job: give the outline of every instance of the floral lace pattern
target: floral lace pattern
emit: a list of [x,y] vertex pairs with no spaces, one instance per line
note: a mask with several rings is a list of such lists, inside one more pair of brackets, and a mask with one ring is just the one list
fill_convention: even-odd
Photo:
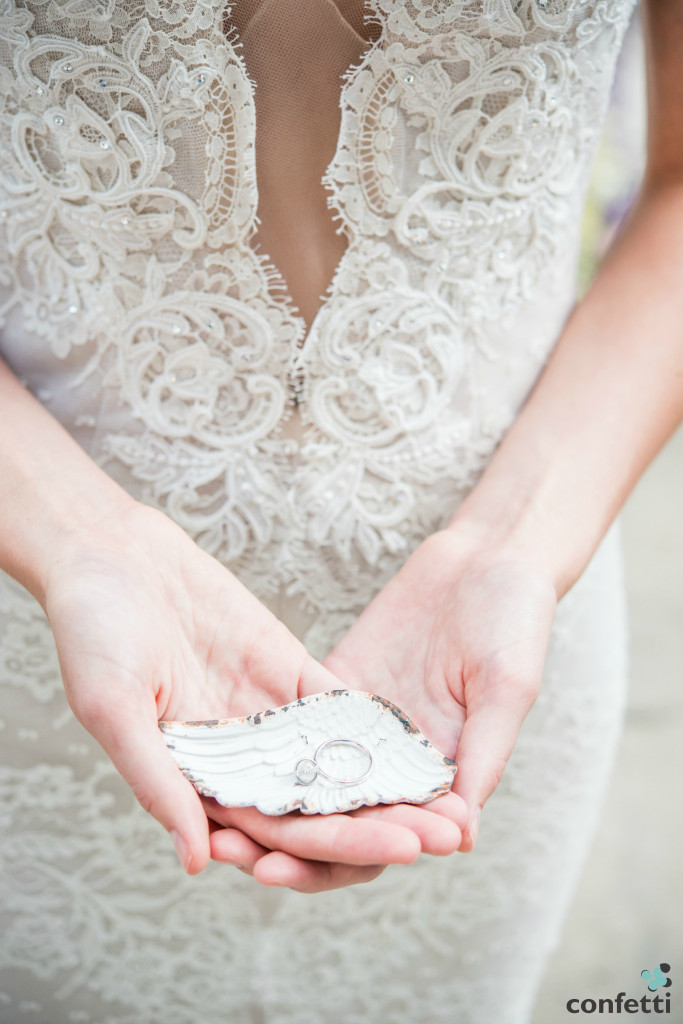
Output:
[[[321,658],[426,535],[444,525],[476,481],[533,385],[571,308],[581,206],[617,55],[634,0],[365,0],[382,31],[343,80],[338,145],[324,177],[330,209],[349,242],[308,331],[275,267],[251,245],[257,221],[254,93],[236,35],[222,31],[230,3],[192,0],[0,0],[0,315],[2,356],[93,457],[138,498],[162,508],[268,603],[286,594],[307,609],[306,645]],[[290,893],[265,893],[235,874],[213,870],[195,881],[181,878],[155,825],[144,816],[65,706],[50,629],[31,599],[4,577],[0,582],[0,679],[9,762],[2,770],[4,938],[0,941],[0,1014],[10,1021],[206,1022],[273,1023],[452,1021],[504,1024],[526,1020],[533,988],[580,862],[585,838],[569,841],[577,815],[595,813],[618,727],[623,664],[612,652],[624,639],[617,555],[610,546],[568,598],[556,624],[544,693],[490,814],[490,830],[478,856],[385,873],[374,885],[309,901]],[[401,936],[372,969],[365,954],[396,926]],[[526,945],[513,937],[520,915],[529,923]],[[490,993],[480,985],[487,968],[501,980]]]
[[[211,552],[233,568],[261,597],[285,585],[316,609],[363,608],[379,578],[388,579],[425,534],[439,527],[473,484],[533,384],[571,302],[578,213],[618,48],[632,5],[627,2],[380,2],[369,6],[383,31],[343,84],[338,146],[325,178],[330,202],[350,242],[308,334],[273,266],[251,248],[257,205],[253,90],[236,39],[224,36],[221,0],[199,6],[188,0],[163,9],[155,4],[53,4],[6,5],[5,109],[0,129],[5,157],[0,178],[3,246],[9,257],[5,283],[6,355],[21,373],[22,355],[12,344],[13,331],[30,332],[58,362],[70,356],[79,365],[70,405],[103,389],[128,414],[102,418],[96,439],[85,441],[99,463],[116,463],[130,490],[165,509]],[[543,294],[554,302],[524,347],[509,343]],[[303,425],[301,438],[283,435],[295,407]]]

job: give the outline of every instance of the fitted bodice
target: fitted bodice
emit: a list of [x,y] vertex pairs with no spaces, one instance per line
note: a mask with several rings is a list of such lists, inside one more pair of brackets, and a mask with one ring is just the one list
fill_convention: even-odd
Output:
[[2,355],[95,459],[135,495],[164,509],[260,595],[273,595],[282,587],[305,596],[312,608],[347,602],[353,615],[427,533],[444,524],[477,478],[537,378],[572,304],[581,204],[606,105],[614,64],[634,0],[436,0],[320,0],[157,5],[103,0],[101,4],[11,6],[0,24],[6,85],[0,132],[0,245],[4,254]]

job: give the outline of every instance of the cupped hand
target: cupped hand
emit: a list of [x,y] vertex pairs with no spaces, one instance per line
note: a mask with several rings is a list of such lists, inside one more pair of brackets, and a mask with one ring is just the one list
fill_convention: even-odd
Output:
[[380,591],[322,664],[350,687],[372,691],[398,704],[441,751],[459,762],[452,791],[464,800],[467,810],[460,849],[465,853],[474,846],[481,808],[498,785],[524,719],[538,694],[556,603],[556,592],[548,576],[528,557],[505,545],[486,547],[466,531],[453,527],[434,533],[415,550],[392,580]]
[[421,852],[442,856],[454,853],[461,843],[464,805],[454,793],[448,793],[423,806],[403,804],[359,808],[347,813],[305,816],[297,812],[279,817],[264,816],[253,808],[224,808],[212,800],[204,802],[210,817],[225,827],[213,831],[211,838],[212,857],[236,866],[263,884],[289,887],[301,892],[314,893],[372,880],[390,863],[412,863]]
[[312,820],[298,814],[272,819],[252,809],[227,810],[211,801],[203,801],[178,769],[158,728],[158,720],[224,718],[255,713],[315,692],[341,687],[341,681],[309,655],[301,643],[226,569],[199,548],[166,515],[136,502],[124,503],[111,518],[96,525],[86,540],[81,535],[63,544],[52,563],[44,602],[55,638],[67,697],[76,717],[100,743],[141,803],[172,835],[182,863],[192,875],[204,869],[211,853],[223,860],[231,843],[238,842],[240,855],[249,852],[245,868],[266,884],[282,884],[282,863],[308,890],[364,880],[388,863],[413,861],[423,849],[452,852],[460,842],[460,832],[447,815],[421,813],[428,821],[394,812],[383,817],[340,815]]

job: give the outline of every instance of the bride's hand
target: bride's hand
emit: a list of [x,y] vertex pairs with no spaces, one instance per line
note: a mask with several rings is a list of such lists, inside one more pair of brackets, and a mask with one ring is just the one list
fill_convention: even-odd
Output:
[[555,589],[545,574],[529,559],[508,548],[485,548],[462,531],[455,528],[434,533],[415,550],[395,577],[378,594],[322,664],[352,688],[371,690],[399,705],[442,752],[459,760],[453,790],[468,805],[460,850],[471,851],[476,835],[480,810],[498,784],[523,721],[538,693],[556,602]]
[[[63,545],[52,561],[44,602],[56,641],[67,697],[75,715],[100,743],[143,806],[172,834],[181,860],[190,874],[203,870],[212,851],[216,858],[231,861],[230,851],[249,860],[245,867],[266,883],[277,884],[283,857],[290,869],[300,863],[324,862],[313,866],[318,889],[365,879],[389,863],[413,861],[422,849],[449,852],[459,844],[460,833],[446,817],[410,808],[385,820],[339,815],[313,821],[297,814],[271,819],[252,809],[228,811],[211,801],[202,801],[177,767],[158,728],[158,720],[223,718],[249,714],[283,704],[304,695],[340,686],[339,680],[308,655],[302,644],[227,570],[200,549],[164,514],[130,501],[94,530],[87,544],[81,536]],[[216,819],[231,827],[217,830]]]

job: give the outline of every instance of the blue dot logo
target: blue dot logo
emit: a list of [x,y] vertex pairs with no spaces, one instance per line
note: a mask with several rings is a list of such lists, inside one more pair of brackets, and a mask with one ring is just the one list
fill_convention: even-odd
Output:
[[672,984],[671,980],[667,975],[671,969],[669,964],[665,963],[661,963],[658,967],[655,967],[653,971],[645,970],[641,971],[641,978],[648,982],[648,990],[655,992],[659,987],[668,988]]

